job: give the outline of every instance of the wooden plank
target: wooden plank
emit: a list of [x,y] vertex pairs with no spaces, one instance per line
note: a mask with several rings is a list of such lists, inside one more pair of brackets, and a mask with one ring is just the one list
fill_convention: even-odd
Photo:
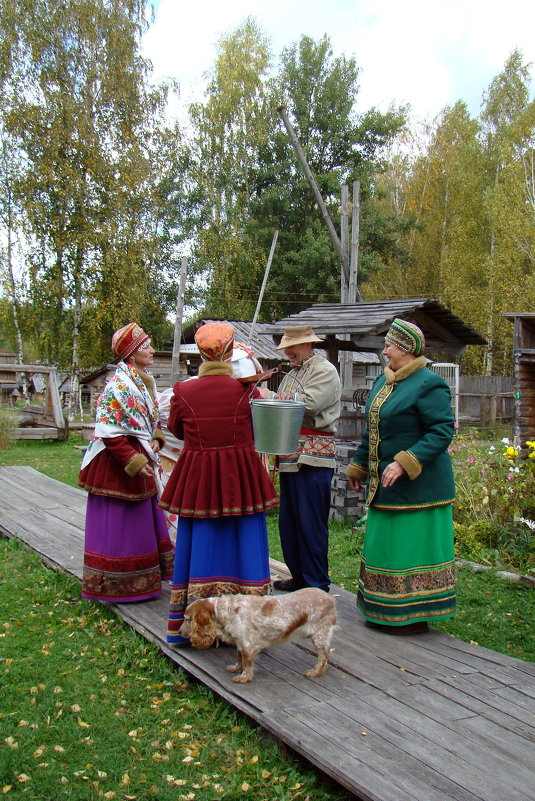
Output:
[[39,440],[52,439],[52,440],[64,438],[64,429],[59,429],[53,425],[48,427],[16,427],[13,431],[13,439],[18,440]]
[[[170,590],[166,584],[160,598],[144,603],[113,606],[118,615],[181,667],[362,800],[385,801],[527,801],[526,791],[535,772],[535,716],[530,705],[535,694],[535,675],[527,663],[460,641],[436,631],[422,637],[392,638],[365,628],[353,594],[333,586],[340,623],[333,639],[329,670],[324,676],[311,680],[301,675],[314,663],[315,652],[309,643],[288,643],[265,650],[258,658],[253,683],[237,685],[224,667],[235,660],[234,648],[198,650],[172,647],[165,642]],[[15,532],[48,562],[81,577],[86,496],[82,490],[67,487],[27,467],[0,468],[0,529],[12,537]],[[272,574],[287,578],[289,572],[282,563],[271,560]]]

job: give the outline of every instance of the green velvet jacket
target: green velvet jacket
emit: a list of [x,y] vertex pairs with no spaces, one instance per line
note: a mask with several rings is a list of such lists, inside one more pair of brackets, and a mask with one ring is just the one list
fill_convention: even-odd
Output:
[[[425,367],[425,359],[423,355],[394,373],[389,367],[376,379],[366,406],[367,426],[360,444],[345,473],[363,483],[367,481],[367,503],[376,509],[395,510],[419,509],[450,504],[454,498],[454,478],[448,448],[454,434],[454,420],[449,387],[442,377]],[[393,461],[399,462],[406,472],[390,487],[384,488],[380,482],[383,471]]]

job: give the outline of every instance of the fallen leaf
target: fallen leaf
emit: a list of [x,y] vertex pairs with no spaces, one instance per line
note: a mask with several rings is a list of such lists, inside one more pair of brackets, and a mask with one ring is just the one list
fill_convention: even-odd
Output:
[[85,728],[89,728],[90,726],[91,725],[83,721],[82,721],[80,717],[77,718],[77,719],[78,724],[82,727]]

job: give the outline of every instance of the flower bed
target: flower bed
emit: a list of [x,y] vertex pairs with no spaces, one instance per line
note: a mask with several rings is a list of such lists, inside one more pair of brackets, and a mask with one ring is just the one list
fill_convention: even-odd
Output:
[[487,564],[517,568],[524,572],[535,569],[535,442],[526,442],[523,448],[512,445],[506,436],[498,446],[478,441],[474,430],[462,434],[458,434],[450,447],[450,452],[454,468],[457,494],[454,510],[456,545],[458,556],[467,556]]

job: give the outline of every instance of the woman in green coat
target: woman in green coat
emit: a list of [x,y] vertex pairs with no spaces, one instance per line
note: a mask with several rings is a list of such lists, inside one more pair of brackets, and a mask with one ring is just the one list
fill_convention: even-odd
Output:
[[366,406],[367,428],[351,463],[346,470],[351,488],[357,491],[365,484],[368,509],[363,555],[361,564],[357,603],[364,615],[366,625],[393,634],[409,634],[427,631],[429,621],[448,618],[455,614],[455,588],[452,504],[454,497],[454,479],[448,448],[454,434],[454,424],[449,387],[439,375],[426,368],[424,334],[415,324],[396,318],[386,335],[383,354],[389,360],[383,373],[375,382]]

